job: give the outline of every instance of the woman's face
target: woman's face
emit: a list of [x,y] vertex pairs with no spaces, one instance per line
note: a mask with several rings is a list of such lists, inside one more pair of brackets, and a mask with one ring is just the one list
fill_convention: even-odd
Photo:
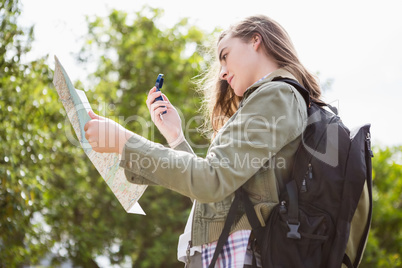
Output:
[[238,38],[227,35],[218,43],[218,54],[221,67],[220,78],[223,80],[227,80],[237,96],[242,96],[247,89],[260,78],[258,72],[255,70],[258,65],[259,54],[255,45],[257,43],[253,39],[249,42],[245,42]]

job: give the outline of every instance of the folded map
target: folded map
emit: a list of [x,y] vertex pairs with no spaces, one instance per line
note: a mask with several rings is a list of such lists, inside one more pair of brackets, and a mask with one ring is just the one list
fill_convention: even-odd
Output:
[[91,107],[84,91],[75,89],[70,80],[66,72],[55,55],[55,67],[53,83],[57,91],[79,141],[86,154],[91,161],[123,207],[128,213],[145,214],[138,202],[139,199],[145,190],[147,186],[133,184],[127,181],[124,173],[124,169],[119,165],[120,161],[119,154],[111,153],[99,153],[94,151],[88,142],[85,137],[84,126],[91,119],[88,114]]

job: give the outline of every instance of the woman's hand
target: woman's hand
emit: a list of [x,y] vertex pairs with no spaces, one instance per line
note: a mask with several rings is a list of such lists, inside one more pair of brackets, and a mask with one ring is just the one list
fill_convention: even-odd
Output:
[[[184,138],[181,126],[181,120],[179,115],[176,109],[170,102],[166,96],[160,91],[156,91],[156,87],[153,87],[149,92],[148,97],[146,103],[150,112],[152,120],[171,147],[180,143]],[[158,101],[154,102],[157,97],[162,96],[164,101]],[[168,113],[162,114],[165,110]]]
[[85,136],[89,143],[92,147],[94,151],[102,153],[122,153],[124,146],[127,141],[133,134],[133,133],[129,131],[114,121],[98,115],[91,111],[88,113],[92,120],[88,121],[84,126]]

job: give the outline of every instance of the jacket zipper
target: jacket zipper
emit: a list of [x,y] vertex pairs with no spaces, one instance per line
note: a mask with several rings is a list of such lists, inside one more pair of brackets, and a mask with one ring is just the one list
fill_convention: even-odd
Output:
[[192,241],[190,240],[188,244],[188,246],[186,252],[186,266],[184,267],[187,267],[190,263],[190,252],[191,252],[190,250],[192,246]]
[[196,209],[197,204],[195,203],[198,201],[194,200],[194,212],[192,216],[192,220],[191,231],[190,241],[188,242],[188,246],[186,252],[186,266],[184,267],[187,267],[190,262],[190,251],[192,247],[193,233],[194,222]]

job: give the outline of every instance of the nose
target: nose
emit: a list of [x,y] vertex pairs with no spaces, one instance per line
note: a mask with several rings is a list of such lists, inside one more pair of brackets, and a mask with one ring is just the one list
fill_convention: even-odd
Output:
[[220,77],[220,79],[225,80],[227,79],[227,70],[226,66],[221,66]]

